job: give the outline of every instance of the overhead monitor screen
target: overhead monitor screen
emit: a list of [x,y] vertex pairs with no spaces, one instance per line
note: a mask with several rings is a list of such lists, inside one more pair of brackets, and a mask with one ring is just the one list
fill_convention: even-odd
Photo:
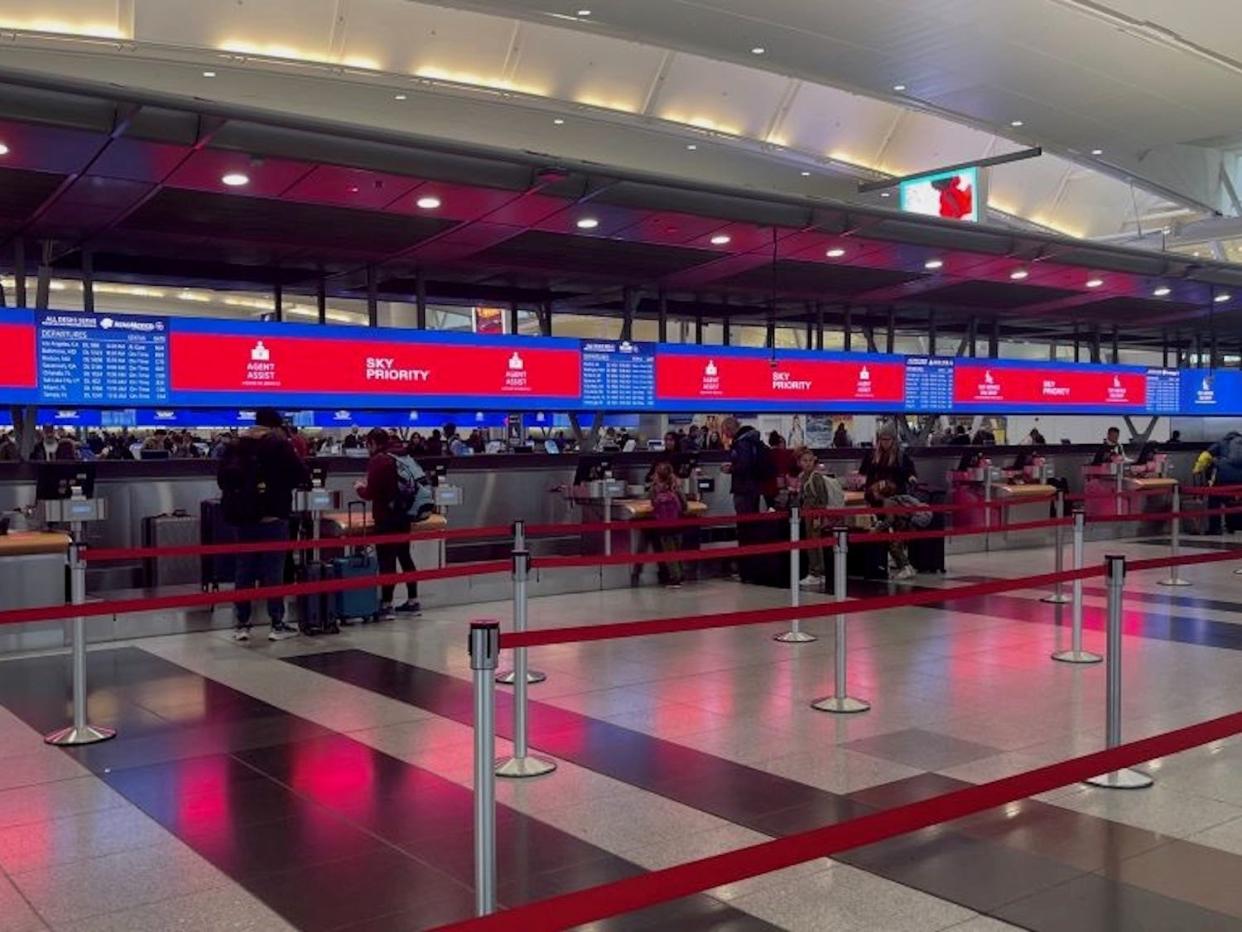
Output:
[[978,222],[980,209],[979,170],[975,166],[906,180],[899,183],[900,206],[903,211],[947,219]]
[[1136,367],[1017,362],[999,360],[963,359],[956,362],[954,374],[953,409],[991,413],[1020,412],[1102,413],[1109,411],[1124,413],[1143,413],[1147,411],[1148,391],[1146,370]]
[[1242,413],[1242,371],[1221,369],[1189,369],[1181,372],[1181,408],[1183,413],[1206,416]]
[[803,351],[750,349],[688,345],[661,345],[656,361],[656,400],[659,410],[834,411],[892,411],[904,405],[905,374],[904,357]]

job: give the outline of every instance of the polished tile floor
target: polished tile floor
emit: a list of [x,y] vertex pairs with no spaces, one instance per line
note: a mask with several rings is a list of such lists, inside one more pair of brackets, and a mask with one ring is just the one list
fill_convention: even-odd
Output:
[[[420,620],[349,629],[337,638],[237,645],[220,632],[145,639],[91,651],[91,717],[120,731],[115,741],[67,752],[44,746],[38,736],[67,718],[68,670],[64,656],[0,661],[0,930],[370,930],[427,928],[471,914],[471,695],[463,625],[472,618],[509,618],[509,604],[436,609]],[[850,618],[850,691],[874,702],[868,713],[839,718],[810,710],[809,701],[831,691],[832,621],[805,622],[821,640],[801,646],[773,642],[778,625],[532,649],[531,660],[549,679],[531,689],[531,744],[560,764],[551,776],[498,785],[499,899],[514,905],[873,812],[1100,748],[1103,741],[1104,669],[1054,664],[1048,654],[1067,645],[1069,610],[1038,601],[1043,592],[1021,592]],[[1242,930],[1242,739],[1231,739],[1150,764],[1156,787],[1128,794],[1071,785],[1041,797],[592,926],[599,929],[986,930]],[[1125,736],[1133,739],[1242,708],[1242,577],[1222,564],[1186,569],[1193,588],[1165,590],[1152,572],[1128,579],[1125,624]],[[542,598],[531,602],[532,627],[778,606],[787,593],[714,580],[671,591],[654,587]],[[1046,550],[951,556],[949,577],[920,577],[915,585],[942,586],[1051,569]],[[1103,650],[1104,590],[1086,586],[1086,646]],[[1154,541],[1089,544],[1089,560],[1113,551],[1144,558],[1165,553]],[[505,691],[498,695],[499,752],[509,750],[511,707]],[[856,583],[854,594],[888,590],[884,584]]]

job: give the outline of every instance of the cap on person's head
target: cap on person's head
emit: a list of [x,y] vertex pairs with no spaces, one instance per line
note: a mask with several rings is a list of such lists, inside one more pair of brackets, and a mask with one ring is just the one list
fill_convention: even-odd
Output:
[[369,431],[366,437],[366,442],[380,447],[387,446],[389,442],[389,434],[385,429],[377,427]]
[[260,408],[256,411],[256,425],[261,427],[272,428],[280,428],[283,424],[283,419],[280,414],[276,409],[268,407]]

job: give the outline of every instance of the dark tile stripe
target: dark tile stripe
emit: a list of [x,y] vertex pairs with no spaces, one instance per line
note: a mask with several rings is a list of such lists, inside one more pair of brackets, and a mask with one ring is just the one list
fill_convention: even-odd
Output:
[[[542,751],[773,837],[818,827],[965,786],[963,782],[930,774],[842,796],[534,700],[530,705],[531,743]],[[1036,901],[1043,891],[1053,890],[1106,862],[1109,850],[1124,840],[1126,853],[1144,852],[1168,841],[1163,836],[1074,812],[1061,818],[1065,810],[1028,800],[1021,805],[1023,831],[1006,830],[1015,824],[1011,807],[850,852],[837,858],[888,879],[984,913],[1015,901]],[[469,683],[447,675],[356,649],[285,658],[290,662],[467,724],[472,723]],[[1198,921],[1201,909],[1161,896],[1161,914]],[[497,730],[508,737],[512,718],[511,696],[503,691],[497,695]],[[1089,841],[1067,847],[1060,835],[1068,829],[1102,846],[1094,854]],[[1062,927],[1046,917],[1025,924],[1031,929],[1052,930]],[[1108,896],[1109,885],[1088,888],[1098,897]],[[1192,926],[1175,925],[1152,928],[1184,929]]]
[[[140,650],[127,648],[90,653],[91,710],[95,720],[114,722],[123,730],[112,742],[67,751],[150,816],[295,926],[306,930],[420,929],[471,916],[473,912],[472,793],[463,787]],[[512,905],[641,873],[643,868],[503,805],[497,823],[501,902]],[[34,728],[44,731],[61,724],[68,684],[68,658],[46,657],[0,663],[0,701]],[[774,929],[771,925],[702,894],[600,928]]]

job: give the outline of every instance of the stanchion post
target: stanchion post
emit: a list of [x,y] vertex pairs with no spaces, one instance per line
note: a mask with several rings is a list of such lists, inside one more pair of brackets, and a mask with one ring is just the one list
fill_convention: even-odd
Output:
[[[1173,515],[1171,523],[1170,557],[1174,560],[1179,559],[1181,546],[1181,508],[1180,485],[1174,485],[1172,492],[1172,507]],[[1170,567],[1169,577],[1158,581],[1159,585],[1174,587],[1183,587],[1191,585],[1190,581],[1180,578],[1180,566],[1174,562]]]
[[477,621],[470,625],[469,648],[474,690],[474,749],[473,785],[474,799],[474,839],[476,916],[485,916],[496,910],[496,847],[495,758],[495,697],[494,674],[497,665],[499,649],[499,623],[494,621]]
[[[1056,493],[1054,511],[1055,516],[1058,522],[1055,528],[1054,555],[1055,561],[1054,565],[1055,573],[1059,575],[1063,572],[1064,564],[1064,547],[1062,518],[1064,518],[1064,490],[1058,489]],[[1053,604],[1063,604],[1070,601],[1069,597],[1065,595],[1062,581],[1058,579],[1054,584],[1053,592],[1040,600],[1043,602]]]
[[[96,743],[115,737],[114,729],[90,725],[87,720],[87,701],[88,693],[86,665],[87,661],[85,619],[81,615],[72,619],[72,708],[73,724],[46,735],[44,739],[46,743],[59,746],[75,746]],[[75,524],[68,552],[71,604],[80,605],[85,602],[86,578],[85,545],[81,543],[82,531],[80,524]]]
[[[1072,583],[1071,635],[1072,641],[1070,650],[1053,653],[1052,659],[1066,663],[1093,664],[1101,662],[1103,658],[1097,654],[1083,649],[1082,625],[1083,615],[1083,583],[1081,579],[1075,579]],[[1085,512],[1080,504],[1074,509],[1073,542],[1073,569],[1080,570],[1084,567],[1085,547]]]
[[[1106,730],[1107,747],[1111,749],[1119,746],[1122,740],[1121,705],[1122,679],[1122,634],[1121,630],[1126,566],[1125,556],[1110,555],[1105,558],[1108,599]],[[1154,783],[1151,777],[1139,771],[1127,768],[1090,778],[1084,782],[1097,787],[1115,789],[1139,789],[1149,787]]]
[[[821,711],[844,714],[863,712],[871,708],[870,703],[865,700],[849,696],[847,689],[846,617],[839,613],[835,618],[834,669],[834,695],[816,700],[812,703],[812,708]],[[839,527],[834,530],[833,564],[834,600],[841,603],[846,599],[847,579],[848,527]]]
[[[514,687],[513,705],[514,719],[514,756],[497,763],[496,772],[497,776],[508,778],[525,778],[543,775],[557,769],[554,761],[528,754],[528,689],[532,678],[527,665],[527,648],[519,647],[514,650],[515,664],[511,681]],[[529,570],[530,555],[528,551],[515,551],[514,556],[515,603],[515,630],[525,631],[526,580]],[[521,609],[520,616],[516,610],[520,604]],[[537,674],[542,680],[545,674]]]
[[[521,519],[513,523],[512,575],[513,585],[513,631],[522,632],[527,629],[528,607],[528,588],[530,564],[530,555],[525,535],[525,523]],[[517,673],[516,666],[520,663],[524,668],[526,664],[525,650],[515,651],[515,668],[497,674],[496,681],[503,685],[514,685]],[[526,684],[536,684],[546,680],[546,673],[526,669]]]
[[[791,546],[789,562],[790,590],[790,606],[797,609],[800,605],[800,551],[797,546],[800,540],[800,510],[796,505],[790,508],[789,533]],[[775,640],[786,643],[808,643],[818,640],[815,636],[801,630],[800,619],[794,618],[791,624],[790,630],[774,637]]]

